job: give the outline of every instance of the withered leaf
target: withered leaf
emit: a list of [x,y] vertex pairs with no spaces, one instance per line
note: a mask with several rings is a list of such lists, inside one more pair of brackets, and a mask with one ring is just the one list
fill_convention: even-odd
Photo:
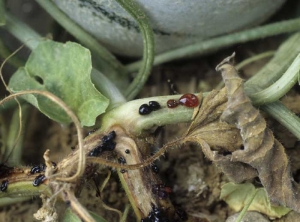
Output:
[[259,177],[272,203],[288,207],[300,213],[300,190],[299,185],[291,178],[290,165],[283,146],[275,139],[271,130],[267,128],[266,122],[258,110],[253,107],[250,100],[244,91],[243,80],[239,77],[235,68],[230,61],[234,55],[227,58],[216,67],[217,71],[221,71],[223,79],[226,87],[219,91],[212,91],[209,95],[204,98],[198,113],[188,130],[185,136],[184,142],[189,141],[198,143],[201,147],[206,157],[214,162],[230,179],[236,183],[240,183],[248,179]]
[[213,91],[203,99],[203,101],[197,115],[194,120],[191,124],[186,134],[185,141],[192,141],[199,142],[200,139],[205,141],[212,149],[218,150],[233,151],[237,149],[242,145],[242,141],[238,131],[235,126],[219,121],[220,117],[224,110],[226,106],[227,98],[226,93],[226,89],[222,89],[221,91]]
[[229,61],[234,55],[222,61],[217,67],[217,71],[221,71],[227,92],[228,99],[227,106],[222,115],[221,120],[230,124],[235,124],[239,130],[243,141],[244,149],[235,151],[231,154],[231,161],[239,163],[245,163],[257,170],[260,179],[272,203],[274,203],[291,208],[300,213],[300,194],[299,185],[291,178],[290,165],[283,146],[275,139],[271,130],[267,128],[265,120],[261,115],[258,110],[253,107],[250,100],[244,92],[243,82],[233,65]]
[[184,142],[194,142],[200,145],[206,157],[212,161],[221,168],[222,171],[232,180],[236,182],[241,182],[245,180],[253,178],[257,176],[257,171],[247,164],[240,162],[231,162],[231,155],[224,156],[217,151],[228,152],[232,152],[240,148],[243,144],[239,131],[234,125],[225,122],[221,122],[220,118],[227,105],[227,89],[224,88],[219,91],[214,90],[204,98],[196,116],[190,126],[184,138]]

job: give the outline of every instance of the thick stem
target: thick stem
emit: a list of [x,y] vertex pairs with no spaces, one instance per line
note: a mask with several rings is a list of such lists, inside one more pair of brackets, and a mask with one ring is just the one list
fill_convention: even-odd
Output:
[[288,69],[281,77],[281,78],[269,87],[263,90],[253,94],[250,97],[254,105],[258,105],[257,106],[274,102],[279,99],[283,96],[297,83],[299,74],[300,66],[300,54],[298,54],[298,55]]
[[273,103],[267,104],[260,108],[268,113],[281,124],[284,126],[299,139],[300,139],[300,118],[298,117],[280,102],[278,101]]
[[248,95],[250,95],[268,87],[279,79],[288,68],[299,53],[300,49],[300,31],[286,40],[279,48],[276,52],[274,57],[256,74],[248,80],[245,84],[245,90]]
[[41,40],[42,42],[42,37],[27,25],[21,22],[16,18],[12,15],[10,13],[6,12],[6,23],[5,28],[13,35],[22,42],[30,49],[32,50],[37,47]]
[[[156,129],[156,127],[165,125],[174,124],[191,121],[192,119],[194,109],[181,106],[172,109],[167,107],[167,101],[170,99],[179,99],[181,95],[173,95],[167,96],[153,97],[135,100],[126,103],[112,110],[103,116],[101,124],[101,129],[106,129],[112,126],[117,124],[124,125],[128,129],[130,134],[137,136],[141,134],[145,131],[150,131]],[[159,110],[153,112],[148,115],[139,115],[139,109],[142,104],[148,104],[150,101],[155,101],[159,103],[161,107]]]

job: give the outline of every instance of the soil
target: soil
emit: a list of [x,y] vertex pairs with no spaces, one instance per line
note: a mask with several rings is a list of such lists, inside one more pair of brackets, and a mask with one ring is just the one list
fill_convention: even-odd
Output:
[[[179,205],[190,214],[196,217],[201,221],[217,222],[224,221],[231,215],[235,213],[219,198],[222,185],[229,181],[218,168],[205,158],[200,148],[192,144],[188,144],[168,151],[165,156],[155,163],[161,168],[159,175],[164,183],[172,188],[173,193],[169,196],[173,202]],[[251,56],[265,51],[276,50],[286,36],[279,36],[236,46],[202,57],[174,62],[155,67],[151,76],[139,97],[147,97],[171,94],[167,80],[172,80],[179,93],[209,91],[217,87],[221,80],[220,74],[215,72],[215,67],[221,60],[235,51],[237,63]],[[31,107],[32,112],[26,128],[22,158],[22,166],[30,166],[43,162],[43,154],[46,149],[51,149],[51,160],[58,162],[65,156],[70,153],[77,142],[76,131],[73,125],[67,126],[53,122]],[[107,210],[103,205],[122,211],[129,202],[114,170],[98,168],[94,177],[97,185],[101,185],[108,174],[108,170],[113,172],[101,195],[97,197],[97,189],[93,180],[85,181],[79,196],[79,200],[88,209],[101,215],[109,221],[118,221],[118,215],[115,211]],[[268,124],[279,140],[286,148],[292,164],[292,171],[296,181],[300,182],[300,146],[295,137],[287,130],[267,115]],[[33,215],[41,206],[43,201],[38,197],[33,197],[23,202],[0,208],[0,221],[34,221]],[[182,135],[187,128],[187,124],[164,127],[161,133],[156,139],[157,149],[167,142]],[[300,86],[295,86],[281,101],[296,114],[300,114]],[[264,59],[253,63],[243,68],[240,73],[243,78],[247,79],[257,72],[269,59]],[[286,217],[272,221],[281,222],[288,222],[297,221],[300,215],[292,211]],[[284,17],[286,11],[294,1],[289,1],[286,5],[273,20]],[[57,208],[62,212],[68,207],[63,203],[58,203]],[[135,221],[133,211],[129,210],[128,221]],[[71,38],[62,31],[63,38]],[[91,129],[84,129],[86,134]]]

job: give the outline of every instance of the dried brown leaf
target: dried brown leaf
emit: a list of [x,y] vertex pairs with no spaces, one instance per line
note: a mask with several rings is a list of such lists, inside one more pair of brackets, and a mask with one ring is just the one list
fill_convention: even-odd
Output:
[[223,89],[219,91],[213,91],[203,99],[203,101],[194,120],[191,124],[186,134],[185,141],[193,141],[199,144],[199,140],[204,140],[212,149],[217,150],[229,151],[231,152],[237,149],[242,145],[242,141],[238,131],[234,125],[231,125],[224,122],[220,122],[219,120],[226,106],[227,98],[226,89]]
[[[238,75],[236,70],[230,61],[234,55],[227,58],[216,67],[217,71],[221,71],[225,86],[227,88],[228,98],[227,106],[222,115],[221,120],[230,124],[235,124],[240,131],[244,146],[243,150],[234,151],[231,156],[232,164],[239,163],[247,164],[258,171],[258,175],[270,198],[271,202],[291,208],[300,213],[300,194],[299,185],[295,182],[291,176],[289,162],[283,146],[275,139],[271,130],[267,128],[265,121],[257,109],[253,107],[250,100],[244,92],[243,81]],[[240,183],[241,179],[237,174],[231,172],[232,179]],[[238,171],[233,169],[236,173]],[[224,158],[227,159],[228,155]]]

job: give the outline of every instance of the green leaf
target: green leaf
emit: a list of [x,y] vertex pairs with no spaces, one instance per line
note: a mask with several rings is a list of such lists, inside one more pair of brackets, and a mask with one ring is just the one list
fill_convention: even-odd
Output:
[[[82,221],[77,215],[73,213],[71,209],[69,209],[71,208],[67,209],[65,213],[63,218],[63,222],[80,222]],[[96,222],[107,222],[107,220],[106,220],[102,217],[90,211],[89,210],[90,215],[94,218]]]
[[[75,43],[69,42],[65,44],[59,43],[52,41],[46,41],[40,43],[32,52],[25,66],[18,69],[11,78],[9,84],[9,88],[14,92],[18,92],[32,89],[43,90],[51,92],[63,100],[75,113],[78,117],[82,125],[87,126],[91,126],[95,124],[95,120],[97,116],[105,112],[109,102],[110,101],[97,91],[91,81],[90,75],[92,67],[91,62],[91,56],[89,50]],[[69,123],[72,121],[61,108],[48,99],[39,95],[27,95],[22,97],[50,118],[61,123]]]
[[249,183],[241,184],[228,183],[222,186],[220,198],[224,200],[230,207],[236,211],[240,211],[249,201],[249,200],[257,190],[256,195],[248,209],[250,211],[257,211],[263,213],[267,215],[271,218],[279,218],[287,214],[291,209],[280,206],[275,206],[271,205],[270,201],[266,193],[264,188],[255,188],[253,184]]

